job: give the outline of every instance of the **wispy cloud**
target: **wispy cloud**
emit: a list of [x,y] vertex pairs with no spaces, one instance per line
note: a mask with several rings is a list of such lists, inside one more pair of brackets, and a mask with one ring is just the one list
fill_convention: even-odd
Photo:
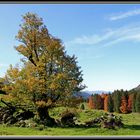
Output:
[[71,44],[71,45],[75,44],[79,44],[84,45],[84,44],[89,45],[97,44],[107,39],[112,36],[112,32],[110,32],[112,31],[108,32],[104,35],[100,35],[96,34],[89,36],[84,35],[80,37],[78,37],[70,41],[66,42],[66,44]]
[[139,42],[140,40],[140,29],[139,24],[135,24],[135,25],[120,27],[122,28],[112,29],[110,29],[110,30],[100,34],[94,34],[90,36],[86,35],[79,37],[77,37],[74,39],[65,43],[65,45],[69,46],[82,45],[88,45],[105,46],[109,46],[122,42],[126,41],[129,42],[127,41],[135,42]]
[[112,21],[123,19],[131,16],[140,15],[140,9],[137,9],[133,10],[126,12],[118,14],[118,15],[111,16],[108,18]]

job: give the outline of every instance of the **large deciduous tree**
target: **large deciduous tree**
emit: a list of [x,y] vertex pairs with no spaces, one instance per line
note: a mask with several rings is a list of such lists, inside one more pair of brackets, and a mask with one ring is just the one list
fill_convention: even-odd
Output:
[[49,117],[48,109],[54,106],[64,103],[68,105],[72,101],[70,100],[74,93],[79,91],[85,88],[85,86],[81,84],[83,80],[82,76],[82,72],[77,64],[76,57],[74,56],[69,56],[66,52],[61,40],[49,34],[48,30],[44,24],[42,19],[35,14],[31,13],[28,13],[23,16],[23,22],[20,26],[20,29],[16,37],[20,43],[15,48],[20,54],[24,56],[22,60],[23,64],[22,68],[16,68],[11,67],[7,73],[6,78],[9,83],[5,88],[5,92],[6,90],[11,95],[16,98],[19,103],[25,102],[24,106],[29,101],[32,106],[37,107],[37,110],[40,120],[45,120],[53,122],[52,118]]

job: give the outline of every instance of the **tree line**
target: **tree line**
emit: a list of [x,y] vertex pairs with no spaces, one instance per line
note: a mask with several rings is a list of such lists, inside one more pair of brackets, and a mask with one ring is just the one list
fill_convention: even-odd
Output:
[[88,107],[91,109],[101,109],[105,111],[110,112],[124,113],[139,112],[140,114],[140,92],[135,90],[126,91],[122,90],[115,90],[114,92],[106,94],[102,93],[101,95],[99,94],[92,94],[88,99]]

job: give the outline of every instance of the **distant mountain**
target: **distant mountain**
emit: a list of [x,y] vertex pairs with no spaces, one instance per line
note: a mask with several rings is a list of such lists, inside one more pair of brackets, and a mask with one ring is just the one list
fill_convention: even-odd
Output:
[[108,92],[112,93],[110,91],[98,90],[96,91],[82,91],[78,93],[76,93],[76,96],[81,96],[85,99],[87,99],[90,95],[95,94],[110,93]]
[[110,92],[111,94],[111,91],[97,90],[95,91],[83,91],[81,92],[86,92],[90,94],[96,94],[109,93]]
[[130,90],[140,91],[140,85],[138,85],[138,86]]
[[92,94],[90,94],[86,92],[79,92],[74,95],[77,97],[83,96],[81,97],[85,99],[86,99]]

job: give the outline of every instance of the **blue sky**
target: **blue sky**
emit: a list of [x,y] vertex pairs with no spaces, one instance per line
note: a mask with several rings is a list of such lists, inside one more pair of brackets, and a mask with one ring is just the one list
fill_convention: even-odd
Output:
[[23,23],[21,15],[23,15],[28,12],[36,13],[43,18],[44,23],[47,27],[49,31],[52,35],[57,37],[61,39],[64,44],[68,54],[75,54],[78,58],[78,64],[83,71],[83,76],[84,80],[83,83],[87,86],[86,90],[107,90],[112,91],[116,89],[121,89],[128,90],[139,85],[140,83],[140,4],[10,4],[0,4],[0,70],[0,76],[4,76],[4,74],[9,65],[19,63],[22,56],[17,53],[14,47],[17,43],[15,37],[19,29],[19,24]]

